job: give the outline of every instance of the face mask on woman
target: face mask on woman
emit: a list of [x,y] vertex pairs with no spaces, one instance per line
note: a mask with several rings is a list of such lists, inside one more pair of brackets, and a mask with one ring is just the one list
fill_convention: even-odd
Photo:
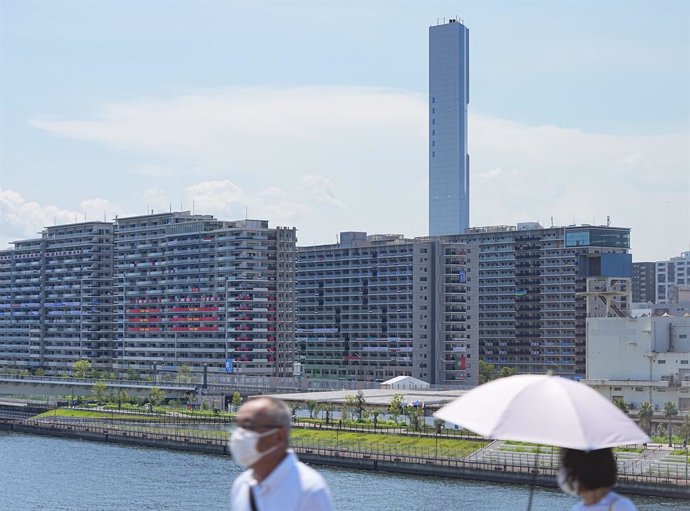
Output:
[[230,440],[230,448],[232,456],[240,465],[246,468],[253,465],[266,455],[278,448],[278,444],[265,451],[261,452],[257,451],[257,444],[261,438],[275,432],[279,428],[274,428],[263,433],[260,433],[239,427],[237,427],[233,433]]
[[562,491],[573,496],[579,496],[579,490],[577,482],[575,481],[571,483],[567,478],[568,474],[567,470],[564,468],[560,468],[557,477],[558,485]]

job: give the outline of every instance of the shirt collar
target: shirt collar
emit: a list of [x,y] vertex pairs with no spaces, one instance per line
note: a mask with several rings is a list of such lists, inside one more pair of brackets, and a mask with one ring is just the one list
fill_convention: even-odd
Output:
[[257,484],[257,488],[262,494],[270,491],[280,484],[280,483],[293,468],[297,461],[297,457],[292,449],[288,449],[285,457],[264,480]]

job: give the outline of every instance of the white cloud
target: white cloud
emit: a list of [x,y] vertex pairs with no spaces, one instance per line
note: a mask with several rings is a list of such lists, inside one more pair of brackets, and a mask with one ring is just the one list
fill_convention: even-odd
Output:
[[[93,120],[32,120],[31,125],[60,136],[108,145],[141,160],[144,154],[147,164],[133,163],[131,172],[157,177],[180,176],[180,182],[161,181],[144,196],[161,211],[178,204],[182,192],[188,208],[194,200],[196,210],[227,218],[243,218],[246,206],[249,216],[267,218],[274,224],[294,223],[299,228],[301,243],[331,242],[339,230],[363,230],[424,235],[427,224],[427,104],[424,96],[409,91],[354,87],[304,87],[290,88],[246,87],[200,93],[167,100],[134,101],[109,105]],[[535,126],[475,114],[470,116],[470,132],[472,225],[509,224],[529,220],[560,224],[602,222],[610,215],[614,225],[632,227],[635,260],[671,257],[688,248],[690,216],[688,134],[628,135],[590,133],[551,125]],[[195,169],[179,173],[156,161],[175,162],[173,167]],[[127,204],[132,211],[141,209],[141,204]],[[131,197],[110,197],[123,203]]]
[[86,220],[93,221],[106,219],[111,220],[118,208],[115,204],[106,199],[98,197],[90,198],[81,201],[79,210],[64,209],[55,205],[45,205],[27,199],[15,191],[6,189],[0,189],[0,223],[2,227],[0,231],[0,247],[4,247],[10,241],[38,236],[39,232],[46,226],[79,222]]

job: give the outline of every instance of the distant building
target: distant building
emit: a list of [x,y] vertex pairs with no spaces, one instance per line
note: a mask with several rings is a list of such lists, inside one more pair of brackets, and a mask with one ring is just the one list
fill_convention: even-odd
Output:
[[111,370],[113,361],[113,224],[105,222],[86,222],[45,228],[39,238],[14,242],[14,248],[0,251],[0,368],[26,369],[33,370],[41,368],[48,374],[57,374],[69,369],[78,359],[88,359],[95,370]]
[[476,280],[478,262],[476,248],[455,242],[443,243],[434,239],[411,240],[399,235],[368,235],[363,232],[343,232],[339,244],[299,247],[297,267],[297,322],[296,339],[305,374],[313,378],[383,381],[399,375],[413,376],[434,384],[476,385],[478,374],[478,354],[476,298],[477,287],[470,291]]
[[398,376],[391,379],[381,383],[381,388],[392,389],[408,390],[417,389],[427,389],[431,386],[426,382],[410,376]]
[[637,409],[644,402],[649,402],[658,410],[663,409],[665,403],[671,401],[680,410],[690,410],[690,317],[667,317],[614,318],[592,318],[587,321],[587,369],[585,382],[612,400],[620,397],[630,408]]
[[205,366],[209,371],[254,376],[292,376],[294,361],[294,287],[296,251],[296,233],[294,228],[269,228],[266,220],[220,221],[209,215],[192,215],[187,211],[116,219],[115,227],[115,312],[116,338],[115,369],[122,371],[175,370],[182,364],[199,369]]
[[676,303],[684,301],[690,301],[690,251],[682,253],[680,257],[676,257],[666,261],[659,261],[655,263],[656,283],[656,287],[655,302],[659,304],[666,303]]
[[469,226],[470,176],[467,136],[467,118],[469,98],[469,30],[458,20],[452,19],[447,23],[429,27],[429,234],[433,236],[464,233]]
[[582,378],[585,374],[585,321],[587,314],[588,279],[604,277],[604,286],[615,286],[604,291],[616,294],[612,302],[619,311],[627,314],[630,304],[628,297],[633,264],[629,252],[629,229],[603,226],[576,226],[544,228],[534,221],[511,226],[472,227],[465,235],[445,236],[440,239],[479,245],[479,330],[480,358],[499,369],[507,366],[516,369],[518,373],[543,373],[550,370],[559,375],[571,378]]
[[639,262],[633,264],[633,274],[632,279],[633,291],[633,302],[637,303],[654,302],[656,298],[656,275],[654,262]]
[[194,370],[255,376],[292,376],[294,368],[294,310],[296,239],[295,228],[269,228],[266,220],[220,221],[211,216],[177,212],[116,219],[115,223],[91,222],[45,228],[40,238],[15,242],[13,249],[0,251],[0,366],[34,370],[42,367],[49,375],[70,370],[74,361],[87,358],[96,370],[127,372],[177,371],[182,364]]

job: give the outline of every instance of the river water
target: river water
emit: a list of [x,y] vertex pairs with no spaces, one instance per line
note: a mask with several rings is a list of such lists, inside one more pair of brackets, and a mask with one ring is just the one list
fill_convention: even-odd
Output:
[[[13,433],[0,431],[0,511],[127,511],[149,510],[184,511],[228,511],[231,482],[242,470],[228,457],[216,456]],[[529,490],[523,486],[489,484],[442,478],[420,477],[321,467],[317,467],[329,484],[337,511],[442,511],[449,510],[486,511],[526,509]],[[568,510],[576,500],[557,491],[536,489],[532,509],[541,511]],[[641,511],[659,511],[689,509],[688,502],[674,500],[633,498]]]

